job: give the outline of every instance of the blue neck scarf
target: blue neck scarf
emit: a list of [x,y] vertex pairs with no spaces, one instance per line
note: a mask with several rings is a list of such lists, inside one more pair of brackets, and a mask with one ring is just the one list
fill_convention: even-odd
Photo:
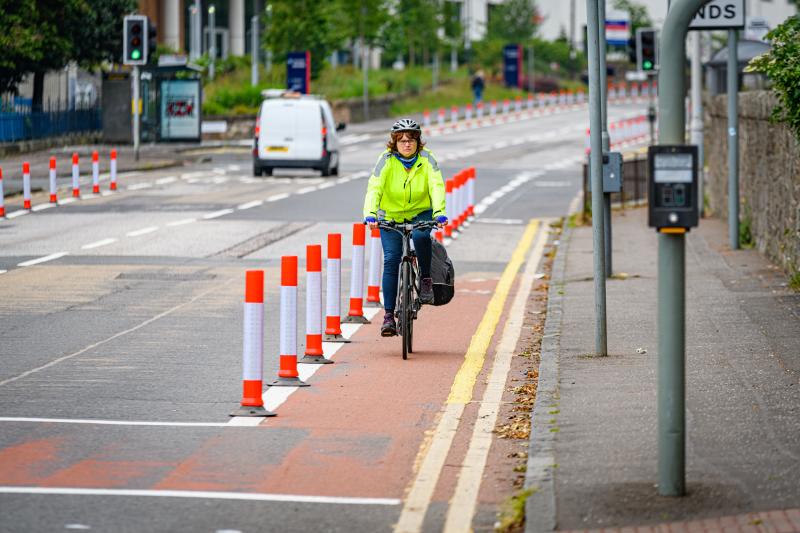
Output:
[[416,154],[410,158],[405,158],[397,152],[394,152],[394,156],[401,162],[406,169],[411,169],[416,162],[418,158],[418,154]]

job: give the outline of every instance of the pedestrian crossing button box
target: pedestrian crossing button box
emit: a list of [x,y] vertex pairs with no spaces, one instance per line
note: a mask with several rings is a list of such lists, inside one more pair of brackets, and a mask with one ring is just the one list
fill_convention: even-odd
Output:
[[[603,193],[619,193],[622,189],[622,154],[618,152],[610,152],[603,155],[602,161],[603,177]],[[591,165],[588,165],[589,179],[591,183]]]
[[622,154],[618,152],[610,152],[603,155],[603,193],[619,193],[622,189]]
[[701,200],[698,196],[698,151],[695,145],[658,145],[648,147],[648,174],[649,188],[648,217],[649,225],[659,230],[671,228],[687,230],[698,225],[698,207]]

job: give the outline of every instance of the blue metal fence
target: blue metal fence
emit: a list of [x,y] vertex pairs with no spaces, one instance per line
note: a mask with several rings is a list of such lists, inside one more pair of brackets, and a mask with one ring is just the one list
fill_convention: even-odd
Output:
[[78,132],[97,131],[102,128],[101,111],[99,105],[94,107],[66,110],[50,110],[38,112],[33,112],[22,107],[18,107],[14,110],[0,110],[0,142],[11,142],[52,137]]

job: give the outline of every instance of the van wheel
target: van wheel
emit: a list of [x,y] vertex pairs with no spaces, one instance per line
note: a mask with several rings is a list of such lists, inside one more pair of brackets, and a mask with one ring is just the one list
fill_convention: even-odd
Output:
[[257,165],[253,165],[253,176],[257,177],[261,176],[263,171],[262,167],[261,167]]
[[273,168],[271,167],[262,167],[262,175],[271,176],[273,175]]
[[339,174],[339,169],[338,165],[331,169],[330,174],[333,176],[338,176]]

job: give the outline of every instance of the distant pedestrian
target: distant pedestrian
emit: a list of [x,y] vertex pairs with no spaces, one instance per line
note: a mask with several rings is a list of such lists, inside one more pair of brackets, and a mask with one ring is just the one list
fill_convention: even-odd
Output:
[[471,85],[472,90],[474,95],[474,104],[476,105],[482,101],[482,96],[485,85],[484,79],[484,75],[482,70],[478,70],[475,74],[472,80]]

